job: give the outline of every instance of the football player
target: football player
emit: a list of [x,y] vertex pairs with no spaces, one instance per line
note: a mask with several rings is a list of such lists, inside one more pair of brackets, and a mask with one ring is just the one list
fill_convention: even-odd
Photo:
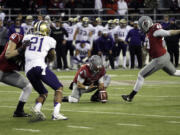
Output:
[[96,42],[98,38],[102,35],[102,30],[103,32],[104,28],[102,25],[102,21],[101,18],[97,17],[94,22],[93,27],[93,41],[92,45],[93,43],[92,52],[93,55],[97,55],[98,54],[98,50],[97,43]]
[[73,41],[73,37],[76,29],[76,25],[74,23],[74,18],[69,18],[68,21],[68,23],[64,23],[63,26],[66,30],[68,33],[68,38],[66,39],[67,43],[66,41],[67,48],[67,52],[69,49],[70,53],[70,65],[72,70],[73,68],[73,58],[74,54],[75,46],[74,47],[72,43]]
[[23,36],[17,33],[15,33],[10,36],[9,40],[5,46],[4,50],[0,56],[0,81],[11,86],[14,86],[23,90],[19,98],[19,102],[15,111],[13,117],[29,117],[30,115],[24,112],[24,106],[27,101],[29,96],[30,96],[32,89],[32,87],[28,80],[22,75],[16,71],[20,69],[19,65],[22,61],[23,53],[25,49],[26,45],[30,45],[30,42],[25,43],[22,43]]
[[157,71],[161,69],[163,70],[170,75],[176,76],[180,76],[180,70],[176,70],[173,64],[171,63],[169,54],[164,47],[163,42],[163,37],[171,36],[180,34],[180,30],[163,30],[161,24],[157,23],[153,24],[153,23],[152,19],[148,16],[143,16],[139,19],[138,24],[140,29],[147,34],[149,42],[149,54],[152,59],[150,63],[145,66],[138,74],[138,77],[132,92],[128,95],[122,95],[122,98],[126,101],[131,102],[135,96],[142,86],[144,82],[144,79],[152,74]]
[[76,44],[76,50],[74,59],[74,63],[77,64],[77,68],[78,67],[82,64],[83,64],[88,61],[88,60],[91,55],[91,51],[90,44],[84,41],[80,41],[82,42]]
[[115,28],[119,26],[119,19],[114,19],[113,21]]
[[23,27],[24,31],[25,34],[29,34],[32,33],[33,27],[33,17],[30,15],[29,14],[26,18],[26,23],[22,23],[21,26]]
[[117,26],[114,33],[115,41],[117,42],[115,48],[115,63],[116,67],[119,67],[119,58],[121,50],[122,50],[123,58],[123,68],[126,69],[126,53],[128,44],[127,43],[125,40],[128,33],[132,28],[132,26],[131,28],[128,24],[127,26],[127,21],[125,19],[121,19],[120,21],[120,25],[118,28]]
[[108,35],[109,33],[112,37],[113,39],[114,37],[114,30],[115,26],[114,25],[113,20],[108,20],[107,25],[105,27],[108,31]]
[[97,55],[94,55],[90,58],[89,63],[89,64],[82,65],[80,69],[77,72],[73,81],[70,86],[70,89],[72,89],[72,92],[70,96],[66,97],[63,98],[63,102],[66,102],[75,103],[79,102],[80,98],[83,93],[88,93],[97,90],[91,97],[91,101],[100,102],[104,103],[107,102],[107,94],[106,90],[110,83],[110,77],[107,75],[106,74],[105,68],[103,66],[101,58]]
[[41,111],[42,106],[46,99],[48,95],[48,92],[43,83],[43,82],[51,87],[55,91],[54,98],[54,110],[52,114],[52,120],[65,120],[68,118],[60,114],[61,102],[61,100],[63,88],[63,86],[59,81],[54,73],[48,68],[46,63],[45,62],[46,55],[48,60],[49,61],[53,61],[55,58],[55,53],[56,41],[52,37],[48,36],[50,33],[50,28],[48,24],[44,21],[38,21],[34,26],[34,34],[29,34],[25,36],[24,36],[23,40],[27,40],[28,39],[31,41],[31,45],[26,48],[25,55],[25,60],[26,64],[25,65],[25,69],[26,75],[34,88],[38,93],[39,95],[36,100],[36,104],[35,105],[32,109],[32,113],[33,115],[32,120],[45,120],[45,116]]
[[77,43],[83,40],[88,42],[90,43],[92,39],[92,33],[93,27],[90,23],[89,25],[89,19],[87,17],[83,17],[82,19],[82,23],[78,23],[77,26],[73,39],[73,45],[75,45],[75,41]]

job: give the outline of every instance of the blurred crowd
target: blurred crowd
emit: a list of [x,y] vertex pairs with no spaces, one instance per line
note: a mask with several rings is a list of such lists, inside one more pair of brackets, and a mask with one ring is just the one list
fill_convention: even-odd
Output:
[[[92,14],[96,13],[113,14],[117,14],[122,15],[126,14],[128,8],[132,8],[136,10],[134,10],[129,13],[133,13],[146,12],[143,10],[139,10],[139,8],[171,8],[171,11],[179,12],[180,8],[180,0],[16,0],[16,2],[13,1],[15,0],[0,0],[1,5],[3,5],[5,9],[6,8],[12,8],[10,9],[16,8],[20,8],[22,13],[25,14],[35,14],[39,13],[39,8],[44,8],[43,12],[40,13],[49,14],[56,14],[60,12],[56,11],[52,11],[48,9],[52,8],[59,9],[61,13],[62,12],[65,12],[66,8],[68,8],[71,10],[71,14]],[[95,10],[74,10],[79,8],[82,9],[90,8]],[[12,14],[16,14],[20,12],[18,11],[12,10]]]
[[[77,69],[81,65],[87,62],[90,56],[95,54],[100,56],[103,60],[104,66],[107,68],[115,69],[122,68],[127,69],[142,68],[149,60],[146,50],[148,49],[148,42],[145,34],[140,31],[138,27],[137,19],[133,20],[121,19],[117,18],[108,20],[104,22],[101,18],[75,17],[73,18],[71,17],[65,20],[64,18],[53,18],[49,15],[43,16],[39,15],[36,17],[29,15],[24,18],[20,15],[13,21],[7,21],[3,18],[3,14],[0,14],[0,51],[2,51],[10,35],[14,33],[19,33],[23,35],[28,34],[33,32],[33,25],[38,21],[43,20],[47,22],[51,28],[51,35],[57,42],[56,52],[57,58],[56,62],[48,64],[50,67],[59,70],[57,71],[64,70]],[[165,38],[165,42],[168,50],[171,56],[171,60],[177,68],[179,60],[179,36],[175,36],[170,38]],[[175,18],[165,15],[164,19],[161,23],[164,29],[179,29]]]

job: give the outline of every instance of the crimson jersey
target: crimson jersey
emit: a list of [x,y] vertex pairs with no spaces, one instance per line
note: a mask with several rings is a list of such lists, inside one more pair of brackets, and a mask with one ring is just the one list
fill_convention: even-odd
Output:
[[[17,65],[12,61],[10,61],[5,58],[5,54],[8,46],[8,44],[7,42],[3,51],[0,56],[0,70],[4,72],[9,72],[13,70],[17,70],[18,69],[18,65]],[[17,34],[19,33],[15,33],[11,35],[9,39],[10,40],[17,44],[16,48],[20,47],[22,44],[23,35]]]
[[85,82],[82,84],[87,85],[91,85],[93,83],[98,81],[101,77],[105,75],[106,72],[104,67],[102,68],[101,69],[98,73],[94,74],[92,73],[90,69],[88,64],[85,64],[84,66],[83,64],[76,74],[74,79],[73,82],[77,83],[77,79],[79,75],[84,79],[85,79]]
[[164,37],[154,37],[153,34],[156,30],[162,29],[162,28],[161,24],[157,23],[153,25],[150,29],[147,35],[148,35],[149,42],[150,46],[150,50],[149,51],[150,57],[155,58],[159,57],[165,54],[166,52],[166,50],[163,46],[163,42],[162,38]]

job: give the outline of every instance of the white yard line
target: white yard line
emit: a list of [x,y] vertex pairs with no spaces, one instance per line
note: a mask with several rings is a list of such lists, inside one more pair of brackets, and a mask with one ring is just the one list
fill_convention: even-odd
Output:
[[124,126],[132,126],[136,127],[141,126],[145,126],[143,125],[136,124],[128,123],[117,123],[117,125]]
[[[136,96],[141,97],[156,98],[176,98],[180,97],[180,96],[165,96],[167,95],[161,96],[154,96],[140,95],[140,94]],[[12,94],[17,93],[17,94],[21,93],[21,90],[16,91],[12,91],[0,90],[0,93],[9,93],[7,94],[12,93]],[[122,97],[120,96],[124,94],[122,94],[108,94],[109,96],[114,97]],[[119,90],[125,90],[125,88],[115,88],[114,90],[118,89]],[[49,91],[48,94],[50,95],[54,94],[54,92]],[[33,92],[31,93],[33,94],[39,94],[35,91]],[[65,92],[62,93],[65,94],[69,94],[71,93]],[[86,95],[84,96],[88,96],[90,95]]]
[[[63,109],[62,111],[66,112],[85,113],[100,114],[115,115],[121,115],[132,116],[147,117],[163,118],[175,118],[180,119],[180,116],[175,116],[165,115],[153,114],[155,115],[149,114],[139,114],[133,113],[119,112],[106,112],[94,111],[84,110],[86,111],[81,110],[83,111],[73,110],[69,110]],[[0,108],[16,108],[16,106],[0,106]],[[54,109],[52,108],[53,109],[47,108],[43,108],[43,110],[47,110],[51,111]]]
[[176,124],[180,124],[180,121],[166,121],[169,123]]
[[40,130],[39,130],[35,129],[37,130],[33,129],[29,129],[17,128],[12,128],[15,130],[22,131],[35,132],[40,132]]
[[70,128],[74,128],[87,129],[94,129],[91,127],[79,126],[71,125],[66,126]]

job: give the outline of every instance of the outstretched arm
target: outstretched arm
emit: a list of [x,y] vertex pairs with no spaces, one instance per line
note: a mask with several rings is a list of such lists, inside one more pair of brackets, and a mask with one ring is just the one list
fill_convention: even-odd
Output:
[[164,37],[176,35],[180,34],[180,30],[166,30],[160,29],[156,31],[153,33],[154,38],[155,37]]

